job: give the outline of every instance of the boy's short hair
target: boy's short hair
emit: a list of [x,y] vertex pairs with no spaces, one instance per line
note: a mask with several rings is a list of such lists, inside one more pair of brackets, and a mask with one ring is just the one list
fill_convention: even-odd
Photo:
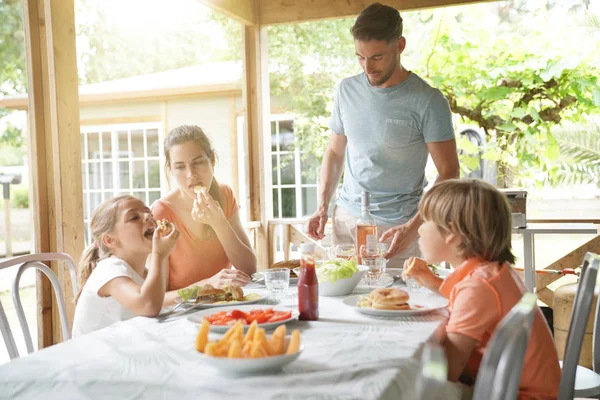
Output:
[[390,6],[383,5],[379,3],[373,3],[361,12],[351,30],[354,39],[365,42],[372,40],[376,40],[389,42],[394,39],[401,38],[403,28],[402,19],[398,11]]
[[419,211],[422,218],[435,223],[442,234],[453,233],[459,237],[462,243],[460,250],[465,258],[478,257],[485,261],[493,261],[504,263],[514,264],[515,260],[511,247],[512,222],[511,209],[506,196],[490,184],[484,181],[475,179],[450,179],[435,185],[423,196],[419,206]]

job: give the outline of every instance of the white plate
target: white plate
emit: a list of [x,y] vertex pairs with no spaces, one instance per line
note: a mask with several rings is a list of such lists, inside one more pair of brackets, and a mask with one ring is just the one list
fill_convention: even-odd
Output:
[[[219,372],[225,375],[248,375],[265,374],[278,371],[284,366],[292,362],[299,357],[303,350],[303,345],[301,344],[298,352],[289,355],[285,354],[284,355],[258,358],[232,358],[208,356],[202,353],[198,353],[202,361],[219,370]],[[289,343],[289,335],[286,339],[286,349]]]
[[343,300],[343,303],[354,308],[359,312],[370,315],[388,317],[401,317],[426,314],[446,307],[448,303],[447,299],[441,296],[429,292],[427,293],[420,293],[411,295],[408,303],[413,307],[416,306],[421,306],[422,308],[407,310],[382,310],[365,307],[356,307],[359,300],[363,295],[352,295]]
[[[244,293],[244,296],[251,293],[256,293],[260,295],[260,297],[252,300],[242,301],[234,301],[215,303],[209,303],[200,305],[196,305],[195,308],[200,309],[205,309],[219,307],[237,306],[241,305],[250,304],[256,303],[265,299],[269,296],[269,292],[265,290],[259,289],[243,289]],[[175,300],[179,301],[180,297]]]
[[[257,326],[267,330],[272,329],[278,326],[294,320],[299,317],[299,311],[289,308],[278,306],[256,305],[245,305],[241,306],[233,306],[223,307],[218,310],[208,309],[210,310],[203,310],[192,314],[186,319],[197,324],[201,324],[204,318],[217,312],[225,311],[238,310],[245,312],[257,309],[272,309],[276,311],[292,312],[291,318],[285,320],[274,322],[257,324]],[[209,330],[219,333],[225,333],[232,326],[224,325],[211,325]],[[243,330],[246,330],[250,325],[246,325]]]

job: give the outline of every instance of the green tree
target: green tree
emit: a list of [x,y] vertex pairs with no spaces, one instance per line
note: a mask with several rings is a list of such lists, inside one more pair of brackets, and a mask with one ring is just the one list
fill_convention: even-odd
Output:
[[[13,95],[25,92],[27,83],[26,76],[26,60],[24,44],[23,23],[22,8],[21,1],[17,0],[0,0],[0,14],[2,21],[0,24],[0,95]],[[22,144],[22,138],[21,131],[12,125],[6,122],[0,124],[0,145],[6,145],[20,147]],[[8,110],[0,108],[0,121],[9,114]]]
[[559,145],[551,133],[551,128],[564,120],[581,121],[600,105],[600,92],[597,79],[598,69],[588,58],[589,54],[573,54],[569,57],[551,51],[548,37],[542,32],[525,36],[521,29],[512,32],[507,29],[499,29],[502,35],[497,32],[482,32],[474,25],[467,26],[463,24],[460,32],[452,27],[457,19],[440,14],[436,31],[425,61],[425,74],[448,98],[452,111],[483,129],[489,142],[484,157],[499,162],[499,185],[503,187],[512,186],[516,167],[523,178],[524,171],[542,171],[546,176],[555,174],[559,171],[552,162],[560,156]]
[[[598,19],[585,13],[590,3],[586,1],[530,2],[516,1],[476,5],[426,11],[403,13],[407,49],[403,55],[403,65],[427,79],[447,96],[454,113],[460,115],[464,122],[478,125],[485,131],[488,141],[484,149],[484,157],[499,162],[500,186],[510,186],[516,177],[518,183],[546,182],[561,171],[555,162],[560,153],[560,148],[550,129],[566,120],[581,121],[600,105],[600,93],[598,89],[598,39],[573,51],[573,37],[588,37],[581,19],[593,21]],[[344,78],[360,71],[354,56],[352,38],[349,32],[353,18],[291,25],[282,25],[269,28],[269,47],[271,94],[286,103],[297,115],[294,128],[298,138],[297,144],[320,159],[328,138],[327,127],[335,84]],[[464,152],[460,160],[467,171],[479,162],[475,154],[481,150],[461,139]],[[549,24],[548,19],[562,23]]]

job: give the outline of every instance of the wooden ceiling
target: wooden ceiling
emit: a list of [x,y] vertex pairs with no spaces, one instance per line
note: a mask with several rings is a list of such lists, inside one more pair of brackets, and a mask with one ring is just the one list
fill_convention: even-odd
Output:
[[[246,25],[268,25],[286,23],[296,23],[324,19],[352,17],[357,15],[376,0],[241,0],[201,0],[203,4],[232,18]],[[487,2],[498,0],[383,0],[379,2],[403,11]]]

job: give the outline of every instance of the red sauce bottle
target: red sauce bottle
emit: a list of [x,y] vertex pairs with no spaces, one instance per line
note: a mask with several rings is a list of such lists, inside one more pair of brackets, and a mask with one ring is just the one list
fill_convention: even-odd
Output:
[[303,243],[301,247],[302,256],[301,257],[300,274],[298,282],[298,306],[300,314],[299,317],[300,320],[317,320],[319,316],[318,305],[318,282],[315,269],[314,252],[315,245],[311,243]]

